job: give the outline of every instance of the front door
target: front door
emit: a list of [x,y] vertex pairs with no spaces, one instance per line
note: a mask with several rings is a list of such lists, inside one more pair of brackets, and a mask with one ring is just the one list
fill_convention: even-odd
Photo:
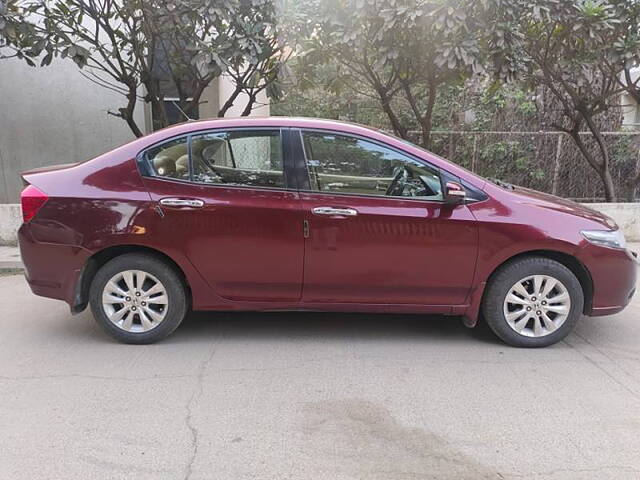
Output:
[[476,262],[478,233],[475,220],[466,205],[450,206],[443,203],[438,170],[397,150],[366,139],[320,131],[302,131],[303,149],[308,167],[310,189],[301,193],[304,214],[309,227],[305,248],[303,302],[444,305],[463,304],[470,288]]
[[145,184],[164,215],[161,225],[164,232],[182,232],[183,251],[218,295],[233,300],[262,301],[298,301],[301,294],[303,253],[302,214],[298,192],[287,189],[284,172],[281,135],[278,129],[253,129],[198,133],[161,145],[146,152],[146,159],[153,175],[145,178]]

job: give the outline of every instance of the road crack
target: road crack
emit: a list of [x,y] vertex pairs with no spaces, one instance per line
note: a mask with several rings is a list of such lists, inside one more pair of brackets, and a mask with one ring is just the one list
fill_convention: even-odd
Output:
[[192,393],[185,407],[186,411],[185,419],[184,419],[186,426],[190,433],[191,439],[191,455],[186,468],[184,479],[186,480],[190,479],[193,472],[193,467],[199,448],[199,431],[193,420],[193,408],[201,396],[203,391],[203,382],[205,377],[205,373],[209,366],[216,352],[216,342],[212,342],[211,348],[206,358],[200,363],[196,377],[196,384]]

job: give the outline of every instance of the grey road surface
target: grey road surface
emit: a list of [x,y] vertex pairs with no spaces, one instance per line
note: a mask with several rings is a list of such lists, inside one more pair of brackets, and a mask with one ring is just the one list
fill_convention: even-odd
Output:
[[606,318],[584,318],[568,340],[550,348],[538,350],[513,349],[498,342],[486,328],[467,330],[458,320],[441,317],[307,313],[224,313],[191,315],[173,336],[159,345],[129,346],[115,343],[101,332],[88,312],[72,318],[65,304],[33,296],[21,276],[0,276],[0,479],[288,479],[339,480],[494,479],[640,479],[640,301],[638,297],[624,313]]

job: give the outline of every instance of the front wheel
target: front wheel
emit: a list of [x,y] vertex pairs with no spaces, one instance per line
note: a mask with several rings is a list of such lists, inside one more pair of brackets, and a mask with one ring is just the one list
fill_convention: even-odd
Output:
[[143,344],[152,343],[164,338],[173,332],[183,320],[187,310],[187,299],[184,285],[180,277],[169,264],[151,255],[131,253],[123,255],[110,260],[98,270],[92,282],[90,292],[90,305],[97,323],[110,335],[123,343]]
[[542,347],[554,344],[567,336],[582,314],[584,301],[582,288],[576,276],[565,266],[554,260],[541,257],[526,257],[509,262],[498,270],[491,279],[483,300],[483,312],[488,325],[502,340],[511,345],[521,347]]

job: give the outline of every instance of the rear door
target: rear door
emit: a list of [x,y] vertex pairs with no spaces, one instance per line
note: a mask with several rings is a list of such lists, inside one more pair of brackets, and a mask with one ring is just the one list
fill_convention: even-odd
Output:
[[253,129],[200,132],[171,141],[147,150],[143,160],[150,169],[144,181],[163,216],[160,232],[152,232],[179,242],[187,256],[218,295],[229,299],[255,301],[297,301],[301,294],[303,259],[302,214],[298,192],[291,188],[286,178],[283,148],[283,132],[279,129]]
[[324,131],[303,131],[299,134],[308,171],[307,188],[301,194],[305,218],[308,223],[305,256],[303,302],[446,305],[463,304],[469,291],[476,263],[478,235],[476,222],[466,205],[444,205],[438,170],[419,160],[390,147],[363,138]]

